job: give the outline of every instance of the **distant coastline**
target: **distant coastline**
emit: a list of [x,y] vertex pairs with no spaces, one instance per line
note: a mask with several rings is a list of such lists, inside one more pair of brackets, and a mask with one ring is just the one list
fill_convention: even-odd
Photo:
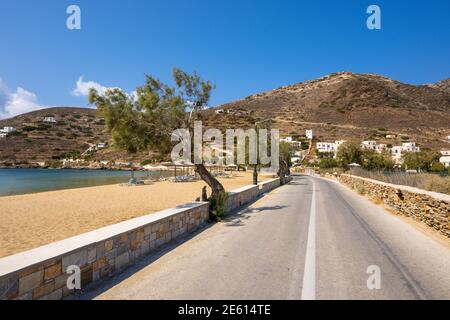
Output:
[[[86,168],[55,168],[51,169],[47,168],[0,168],[0,197],[14,195],[20,195],[41,192],[70,189],[127,183],[131,176],[131,170],[92,169]],[[133,174],[135,177],[143,179],[151,179],[154,177],[159,177],[160,173],[154,172],[145,172],[137,169]],[[162,172],[165,177],[168,173]]]

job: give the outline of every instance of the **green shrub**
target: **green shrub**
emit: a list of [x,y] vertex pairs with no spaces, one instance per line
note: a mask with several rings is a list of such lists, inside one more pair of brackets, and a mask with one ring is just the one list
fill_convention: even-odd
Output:
[[225,216],[227,212],[227,208],[226,206],[228,198],[228,193],[225,192],[220,195],[218,199],[214,198],[211,199],[210,206],[210,219],[216,221],[221,221],[224,216]]
[[337,161],[333,158],[324,158],[320,160],[319,164],[319,168],[321,169],[325,169],[334,168],[338,166],[338,165]]

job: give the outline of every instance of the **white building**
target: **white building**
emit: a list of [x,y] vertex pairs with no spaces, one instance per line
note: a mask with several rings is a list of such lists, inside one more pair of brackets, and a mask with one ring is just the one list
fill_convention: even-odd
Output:
[[378,153],[382,153],[383,151],[387,149],[387,145],[385,144],[377,144],[376,147],[376,149],[375,149]]
[[223,109],[217,109],[219,110],[215,110],[215,114],[224,114],[225,113]]
[[96,147],[98,148],[96,149],[103,149],[107,147],[107,143],[98,143]]
[[301,158],[299,157],[291,157],[290,161],[291,161],[292,164],[295,164],[300,162],[301,160]]
[[394,146],[391,151],[392,153],[392,157],[395,162],[399,164],[402,163],[402,155],[403,153],[414,152],[420,152],[420,147],[416,146],[415,142],[406,142],[408,143],[403,143],[402,146]]
[[450,150],[441,150],[440,152],[442,156],[450,156]]
[[363,141],[361,146],[362,146],[363,149],[372,150],[376,150],[377,142],[372,140],[368,140],[370,141]]
[[450,166],[450,156],[444,156],[440,158],[440,163],[444,164],[445,168],[449,168]]
[[307,129],[306,132],[306,137],[307,139],[312,140],[314,137],[314,133],[312,129]]
[[16,128],[12,127],[3,127],[3,129],[0,129],[0,133],[5,133],[7,134],[12,133],[17,131]]
[[53,117],[44,117],[43,122],[46,123],[55,123],[57,122],[55,118]]
[[387,145],[385,144],[378,144],[376,141],[370,140],[366,141],[363,141],[361,145],[362,148],[368,150],[373,150],[379,153],[382,153],[387,147]]
[[420,152],[420,148],[416,146],[415,142],[407,142],[402,144],[402,151],[407,152]]
[[325,153],[334,152],[337,150],[336,145],[335,143],[329,142],[318,142],[316,145],[317,149],[319,153]]
[[296,141],[291,137],[286,137],[282,139],[280,139],[280,142],[283,142],[295,145],[299,147],[301,146],[301,142],[300,141]]
[[331,142],[318,142],[316,145],[316,147],[319,153],[334,153],[334,157],[336,157],[339,147],[347,141],[344,140],[338,140],[333,143]]
[[400,163],[402,159],[402,147],[400,146],[394,146],[391,150],[392,157],[393,159],[396,163]]
[[6,138],[8,135],[7,133],[0,133],[0,139]]

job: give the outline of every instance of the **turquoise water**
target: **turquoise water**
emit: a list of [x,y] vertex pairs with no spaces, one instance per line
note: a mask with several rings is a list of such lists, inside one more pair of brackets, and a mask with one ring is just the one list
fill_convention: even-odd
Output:
[[[62,170],[34,169],[0,169],[0,196],[23,194],[47,191],[76,188],[87,187],[111,184],[125,183],[129,181],[131,175],[130,171],[89,170],[76,170],[66,169]],[[137,171],[133,174],[138,178],[144,178],[148,176],[159,176],[159,172],[148,172]]]

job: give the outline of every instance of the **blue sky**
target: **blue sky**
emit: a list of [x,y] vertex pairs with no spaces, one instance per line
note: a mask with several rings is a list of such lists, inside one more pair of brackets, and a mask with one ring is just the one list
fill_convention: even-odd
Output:
[[[321,0],[309,1],[183,0],[94,0],[71,1],[61,0],[2,0],[0,6],[0,115],[6,116],[45,106],[88,106],[87,98],[82,94],[88,86],[119,87],[130,92],[144,81],[144,76],[147,72],[169,83],[172,67],[176,66],[189,71],[196,71],[217,85],[210,104],[215,105],[247,96],[251,94],[341,71],[380,73],[404,82],[419,84],[435,82],[450,77],[450,0],[409,1]],[[366,8],[372,4],[380,5],[382,15],[382,30],[369,30],[366,26]],[[76,3],[81,9],[82,30],[67,30],[66,25],[66,7]],[[82,75],[77,96],[74,91]]]

